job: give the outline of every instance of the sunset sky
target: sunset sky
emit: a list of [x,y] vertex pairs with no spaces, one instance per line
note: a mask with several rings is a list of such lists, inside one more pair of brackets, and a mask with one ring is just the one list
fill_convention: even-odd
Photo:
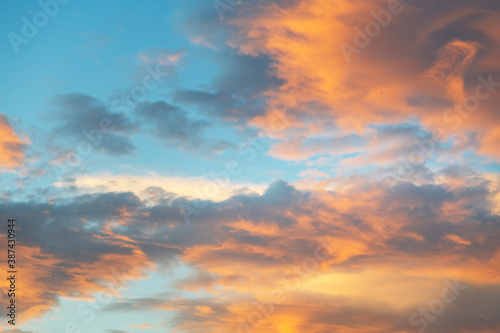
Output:
[[[7,0],[0,3],[0,189],[2,318],[0,332],[25,333],[413,333],[500,333],[500,0],[153,0],[149,1]],[[16,326],[7,323],[7,219],[16,218]]]

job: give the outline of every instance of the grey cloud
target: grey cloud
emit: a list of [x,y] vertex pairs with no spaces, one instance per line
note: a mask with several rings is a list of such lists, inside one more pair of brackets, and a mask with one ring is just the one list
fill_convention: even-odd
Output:
[[173,97],[175,101],[181,104],[195,106],[203,113],[231,121],[241,121],[261,115],[265,112],[264,107],[265,103],[262,93],[272,88],[275,88],[284,83],[272,75],[273,65],[269,58],[263,56],[255,57],[237,54],[230,51],[221,51],[213,57],[213,61],[223,69],[211,83],[212,91],[208,91],[192,89],[181,89],[176,92]]
[[122,300],[118,302],[114,302],[107,305],[102,308],[103,311],[107,311],[111,312],[116,311],[122,312],[137,311],[147,311],[151,309],[157,308],[168,304],[169,300],[168,298],[156,298],[148,297],[146,298],[141,298],[126,300]]
[[57,126],[53,131],[53,135],[56,142],[66,143],[66,139],[70,139],[74,150],[79,142],[86,141],[95,149],[111,155],[119,156],[131,153],[134,149],[134,147],[130,140],[131,133],[135,131],[136,127],[127,117],[125,114],[111,112],[105,104],[94,98],[84,94],[75,93],[56,96],[53,101],[53,109],[45,118],[57,122]]
[[162,101],[152,103],[148,102],[143,102],[138,105],[136,109],[136,114],[142,120],[142,124],[146,129],[151,125],[154,129],[154,134],[159,140],[172,147],[185,150],[198,151],[202,149],[212,152],[220,151],[232,146],[232,144],[226,141],[216,141],[206,138],[204,133],[210,125],[210,122],[203,120],[197,120],[193,119],[183,110],[177,107]]

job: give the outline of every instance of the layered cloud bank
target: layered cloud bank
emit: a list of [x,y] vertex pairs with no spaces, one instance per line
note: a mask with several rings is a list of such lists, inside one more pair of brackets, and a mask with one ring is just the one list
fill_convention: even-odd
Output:
[[[2,203],[1,210],[15,215],[23,224],[18,237],[24,241],[21,250],[24,273],[22,288],[30,291],[21,296],[24,317],[28,318],[44,314],[57,304],[59,297],[91,297],[95,292],[115,290],[127,279],[137,279],[154,270],[181,262],[193,268],[190,278],[177,280],[178,290],[189,291],[189,297],[161,296],[161,292],[132,300],[118,295],[115,301],[105,305],[101,310],[122,313],[162,309],[174,314],[174,320],[165,320],[165,325],[174,331],[281,332],[326,332],[410,332],[425,326],[428,332],[495,332],[500,328],[498,298],[500,291],[500,216],[491,212],[496,205],[489,181],[479,176],[468,176],[461,185],[440,184],[417,186],[410,183],[400,183],[395,186],[352,179],[335,191],[300,191],[282,181],[275,182],[261,195],[238,195],[218,203],[208,203],[200,215],[186,225],[182,218],[182,206],[191,203],[157,188],[150,188],[152,204],[141,200],[132,193],[106,193],[82,196],[58,204]],[[444,295],[446,302],[436,303]]]

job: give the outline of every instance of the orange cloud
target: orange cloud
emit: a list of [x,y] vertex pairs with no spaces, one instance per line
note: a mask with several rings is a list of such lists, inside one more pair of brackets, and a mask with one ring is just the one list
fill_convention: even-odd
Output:
[[[241,30],[240,37],[229,44],[239,49],[241,53],[254,55],[265,54],[275,61],[274,74],[285,82],[280,88],[268,91],[268,114],[254,118],[252,124],[269,131],[273,112],[280,110],[285,111],[288,122],[286,130],[263,132],[282,141],[272,148],[270,153],[277,158],[302,159],[314,155],[319,149],[314,145],[305,145],[307,139],[320,138],[333,131],[337,135],[356,133],[364,135],[372,124],[396,124],[417,118],[427,130],[442,129],[446,134],[496,131],[499,118],[496,108],[500,99],[500,83],[494,83],[490,93],[482,86],[489,73],[495,74],[500,64],[496,55],[500,50],[498,23],[500,13],[465,2],[444,1],[420,6],[411,2],[401,2],[392,16],[389,11],[392,1],[302,0],[293,5],[282,7],[263,5],[254,11],[253,15],[232,20]],[[475,112],[460,111],[450,112],[458,105],[463,109],[473,102],[477,89],[484,95],[488,92],[489,98],[481,100]],[[480,151],[490,154],[490,142],[497,137],[485,136]],[[347,44],[358,48],[347,60],[341,45]],[[390,15],[390,23],[384,26],[379,23],[382,11]],[[379,32],[370,34],[369,29],[378,24]],[[493,82],[498,82],[498,76],[493,76]],[[326,148],[318,151],[330,153]]]
[[[20,305],[17,311],[22,319],[20,324],[23,325],[33,318],[40,317],[55,307],[59,302],[59,297],[90,299],[92,295],[101,292],[112,292],[124,284],[127,280],[143,278],[146,271],[150,271],[153,265],[139,249],[128,245],[133,249],[131,254],[109,254],[103,255],[95,262],[82,262],[78,263],[58,258],[54,255],[45,254],[38,248],[21,245],[16,248],[18,267],[16,287],[17,291],[16,298]],[[111,244],[119,242],[121,246],[128,246],[111,235],[107,240]],[[2,280],[0,286],[5,296],[8,288],[8,281]]]
[[24,163],[24,153],[23,149],[25,145],[29,143],[29,142],[26,138],[22,139],[19,136],[9,124],[8,119],[4,116],[0,114],[0,169],[10,169],[22,166]]

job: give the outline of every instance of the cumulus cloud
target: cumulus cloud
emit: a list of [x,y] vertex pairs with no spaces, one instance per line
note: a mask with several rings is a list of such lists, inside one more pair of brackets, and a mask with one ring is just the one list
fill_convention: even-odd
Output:
[[[118,156],[132,153],[135,148],[130,139],[132,132],[136,131],[136,126],[125,114],[111,112],[104,103],[93,97],[84,94],[76,93],[56,96],[53,100],[53,109],[46,118],[58,123],[52,133],[54,140],[60,144],[65,144],[68,138],[72,144],[71,148],[75,150],[81,149],[83,154],[90,149],[100,151],[112,155]],[[83,142],[91,147],[78,146]]]

